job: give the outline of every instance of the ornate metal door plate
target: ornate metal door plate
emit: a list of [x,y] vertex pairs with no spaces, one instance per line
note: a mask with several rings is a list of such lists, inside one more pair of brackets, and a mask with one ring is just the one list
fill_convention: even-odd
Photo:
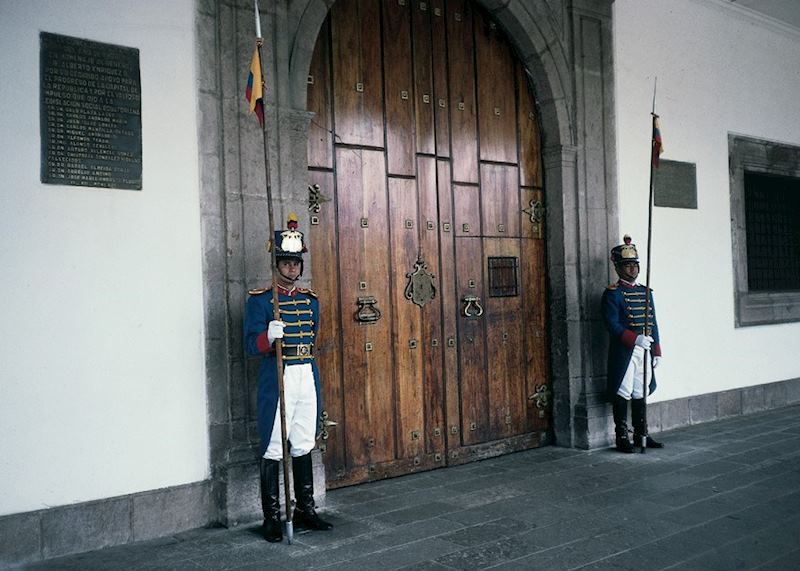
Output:
[[421,308],[428,302],[434,299],[436,295],[436,288],[434,282],[435,276],[427,271],[427,265],[419,256],[414,266],[414,271],[406,274],[408,281],[405,291],[405,297]]

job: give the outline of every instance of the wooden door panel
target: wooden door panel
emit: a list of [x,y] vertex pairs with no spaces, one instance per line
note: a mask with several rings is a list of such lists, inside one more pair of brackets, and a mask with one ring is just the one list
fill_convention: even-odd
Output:
[[411,271],[415,262],[419,246],[417,220],[417,195],[416,182],[412,179],[389,178],[390,234],[392,286],[392,296],[387,311],[391,309],[393,325],[393,350],[395,357],[394,364],[397,437],[399,457],[412,457],[424,451],[424,406],[422,329],[421,316],[417,306],[405,298],[406,273]]
[[456,236],[477,237],[481,235],[480,197],[480,188],[476,186],[453,184],[452,190],[453,194],[454,215],[454,231]]
[[436,153],[437,157],[450,157],[450,122],[448,105],[450,100],[447,71],[448,65],[447,57],[446,24],[444,0],[432,0],[430,5],[433,9],[432,20],[432,60],[434,91],[434,97],[432,102],[434,106]]
[[481,183],[482,235],[500,237],[520,237],[520,219],[518,173],[517,167],[511,166],[483,163],[481,167]]
[[517,119],[519,131],[519,153],[520,185],[542,188],[541,147],[541,141],[537,115],[533,97],[529,87],[528,77],[523,67],[519,62],[515,62],[518,103]]
[[543,194],[540,189],[524,188],[521,191],[522,208],[521,227],[521,236],[524,238],[533,238],[540,239],[544,238],[544,209]]
[[471,3],[463,0],[450,0],[447,4],[447,26],[449,73],[449,97],[452,152],[452,177],[454,181],[478,183],[478,146],[475,89],[474,49],[472,7]]
[[[332,261],[337,259],[336,222],[336,207],[332,195],[334,191],[334,181],[333,172],[309,171],[309,184],[318,184],[324,196],[329,199],[320,203],[320,211],[316,214],[320,224],[309,226],[307,233],[309,246],[312,253],[310,267],[306,266],[306,272],[310,269],[315,289],[325,294],[320,300],[319,329],[314,349],[321,379],[323,407],[332,421],[339,422],[344,420],[343,397],[343,388],[341,374],[342,338],[340,334],[341,326],[341,319],[336,297],[327,294],[338,290],[338,273],[330,268]],[[345,447],[344,432],[337,426],[327,430],[328,438],[322,442],[325,462],[330,474],[335,475],[345,463]]]
[[[525,344],[521,319],[522,302],[521,287],[518,294],[504,297],[497,297],[492,294],[492,278],[488,263],[489,258],[514,258],[518,265],[521,256],[519,239],[507,239],[485,238],[484,243],[484,258],[487,262],[487,280],[485,310],[485,318],[487,329],[487,360],[490,412],[491,439],[498,439],[523,433],[525,426],[525,373],[523,367],[523,355]],[[517,271],[517,283],[521,285],[521,279]]]
[[434,154],[436,150],[435,142],[434,111],[436,104],[433,86],[432,48],[430,10],[423,10],[417,2],[412,7],[412,31],[414,78],[414,97],[416,116],[416,137],[417,153]]
[[[544,239],[522,239],[521,244],[521,285],[526,294],[522,309],[522,322],[524,329],[524,368],[526,381],[525,392],[531,397],[541,385],[548,386],[549,374],[548,343],[545,299],[546,289]],[[528,430],[543,430],[548,427],[552,412],[552,394],[543,408],[537,408],[535,400],[526,398],[526,417]]]
[[389,174],[408,175],[413,176],[415,172],[414,156],[415,152],[415,118],[413,102],[413,69],[411,55],[411,18],[408,5],[391,0],[383,0],[383,64],[385,107],[387,170]]
[[384,144],[383,97],[382,81],[380,4],[372,0],[338,0],[331,10],[333,57],[333,84],[336,140],[341,143],[382,148]]
[[425,438],[427,452],[442,452],[444,448],[444,368],[443,349],[447,346],[443,336],[442,311],[442,300],[445,293],[439,268],[439,222],[437,184],[437,161],[432,157],[421,157],[417,161],[417,184],[419,203],[420,252],[422,261],[427,264],[429,273],[434,275],[433,281],[437,289],[435,297],[420,309],[422,320],[421,348],[424,368],[423,400],[425,416]]
[[[390,322],[387,243],[389,226],[384,153],[378,151],[358,150],[350,148],[341,148],[336,151],[337,171],[337,200],[339,221],[340,304],[342,312],[344,401],[348,466],[360,466],[388,460],[394,457],[393,404],[392,346]],[[357,299],[366,296],[377,298],[377,306],[384,316],[375,323],[363,324],[352,318],[358,308]]]
[[514,79],[514,62],[510,46],[506,41],[496,24],[483,14],[481,10],[475,10],[475,33],[478,97],[478,111],[480,138],[480,160],[513,163],[517,163],[516,103]]
[[314,113],[309,126],[308,149],[308,159],[309,167],[329,168],[333,167],[332,129],[331,96],[329,37],[329,24],[327,20],[321,28],[320,34],[313,53],[309,74],[309,82],[307,91],[308,105],[308,110]]
[[[463,301],[466,296],[478,296],[480,305],[485,302],[484,291],[482,253],[482,242],[480,238],[470,238],[456,237],[456,268],[458,300],[458,341],[462,443],[466,445],[485,441],[490,432],[488,413],[489,405],[486,378],[486,323],[484,315],[465,316],[465,310],[467,304]],[[469,313],[474,313],[477,306],[473,304]]]
[[456,284],[455,250],[452,195],[450,181],[450,163],[446,160],[437,160],[437,184],[439,215],[439,224],[441,283],[440,292],[442,303],[442,331],[444,351],[444,360],[446,407],[445,428],[447,447],[452,450],[461,446],[460,405],[458,365],[457,325],[459,307]]
[[[541,214],[542,188],[538,119],[523,68],[515,59],[511,47],[473,0],[337,0],[321,32],[313,56],[308,108],[316,114],[309,130],[309,178],[333,199],[321,205],[319,225],[309,230],[312,249],[314,287],[320,290],[323,310],[318,352],[328,416],[339,423],[324,444],[329,486],[334,487],[482,458],[543,444],[550,417],[549,402],[541,412],[527,396],[546,386],[548,375],[545,300],[543,221],[530,221]],[[518,295],[491,296],[487,258],[517,258]],[[422,308],[404,297],[409,275],[417,263],[425,264],[438,291]],[[382,318],[370,324],[358,322],[359,298],[375,297]],[[484,314],[464,316],[464,297],[475,296]]]

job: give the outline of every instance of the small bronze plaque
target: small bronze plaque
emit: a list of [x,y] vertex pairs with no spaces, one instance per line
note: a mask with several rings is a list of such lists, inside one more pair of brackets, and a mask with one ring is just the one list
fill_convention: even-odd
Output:
[[695,163],[665,160],[661,159],[659,168],[653,170],[654,206],[690,209],[697,209],[697,194],[696,167]]

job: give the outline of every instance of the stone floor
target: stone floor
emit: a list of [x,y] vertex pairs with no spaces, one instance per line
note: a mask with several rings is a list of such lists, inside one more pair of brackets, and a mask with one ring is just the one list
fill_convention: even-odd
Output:
[[332,532],[297,533],[293,544],[268,544],[257,535],[255,525],[230,529],[201,529],[162,539],[52,560],[25,567],[29,569],[361,569],[549,569],[679,570],[800,569],[800,405],[676,430],[660,434],[667,448],[627,456],[610,450],[581,451],[551,447],[459,466],[329,492],[325,514],[336,526]]

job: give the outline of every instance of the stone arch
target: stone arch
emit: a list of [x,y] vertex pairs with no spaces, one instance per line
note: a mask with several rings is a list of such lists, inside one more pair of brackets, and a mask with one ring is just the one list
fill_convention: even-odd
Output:
[[[574,126],[571,120],[569,94],[571,90],[570,72],[566,51],[543,0],[527,7],[522,0],[513,0],[507,3],[499,0],[477,0],[504,29],[529,75],[540,112],[543,142],[545,147],[570,146],[574,144]],[[300,109],[306,109],[307,86],[306,82],[316,39],[327,15],[336,0],[309,0],[298,17],[291,36],[288,77],[289,81],[289,99]]]
[[[541,119],[543,167],[547,192],[546,217],[553,408],[556,445],[585,448],[607,444],[611,438],[608,406],[598,387],[605,386],[604,334],[598,311],[599,294],[608,282],[607,244],[618,239],[612,23],[612,0],[476,0],[504,30],[531,78]],[[261,150],[249,142],[255,122],[243,106],[241,71],[247,68],[251,54],[252,4],[241,1],[218,0],[198,3],[198,34],[200,131],[199,148],[201,161],[200,196],[203,230],[204,287],[206,302],[207,383],[211,472],[218,519],[229,524],[255,517],[251,487],[257,479],[248,429],[248,367],[243,358],[238,324],[246,288],[264,284],[266,228],[260,214],[265,204]],[[306,147],[308,138],[307,79],[315,43],[334,0],[278,0],[267,4],[265,23],[272,38],[269,76],[281,85],[279,102],[271,101],[270,148],[282,168],[273,170],[273,184],[280,192],[274,206],[305,211],[307,171]]]

